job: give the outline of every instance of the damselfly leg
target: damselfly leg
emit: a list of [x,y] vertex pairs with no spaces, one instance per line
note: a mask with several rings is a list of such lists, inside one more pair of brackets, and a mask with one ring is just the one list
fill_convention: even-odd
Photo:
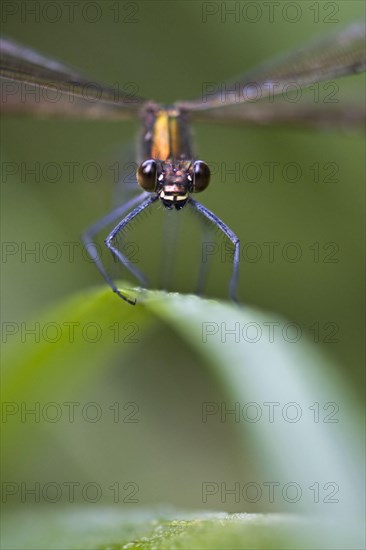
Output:
[[240,249],[240,243],[239,239],[229,227],[219,218],[204,206],[190,197],[189,200],[189,204],[221,230],[224,235],[231,241],[234,247],[233,270],[229,286],[229,293],[230,297],[233,301],[238,302],[237,291],[239,271]]
[[127,298],[119,291],[111,278],[108,274],[104,266],[94,239],[95,236],[106,227],[122,217],[130,210],[135,208],[146,199],[147,193],[143,192],[129,201],[125,204],[120,206],[92,225],[83,233],[82,238],[84,246],[90,257],[95,263],[99,271],[115,293],[128,303],[134,305],[136,302]]
[[[148,196],[145,201],[140,204],[125,217],[111,232],[105,240],[105,244],[115,258],[119,260],[138,280],[143,287],[147,287],[148,285],[146,277],[143,274],[137,267],[133,266],[127,257],[114,245],[114,241],[118,234],[122,232],[132,221],[135,218],[158,199],[158,195]],[[115,292],[124,299],[120,292],[116,290],[112,287]]]

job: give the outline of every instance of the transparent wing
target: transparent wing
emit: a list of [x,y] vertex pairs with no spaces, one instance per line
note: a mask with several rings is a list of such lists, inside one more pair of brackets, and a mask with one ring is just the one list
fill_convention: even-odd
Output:
[[0,38],[0,66],[1,108],[4,113],[21,114],[31,114],[47,116],[61,116],[116,119],[134,117],[144,100],[136,95],[136,86],[130,83],[128,91],[113,88],[87,78],[74,70],[44,56],[28,48],[7,39]]
[[[179,106],[191,111],[200,111],[212,109],[211,117],[215,117],[213,109],[233,105],[267,99],[282,95],[291,89],[303,89],[315,83],[361,72],[366,69],[365,36],[365,23],[357,22],[324,38],[311,43],[291,54],[263,65],[239,78],[234,83],[207,83],[202,92],[202,97],[197,100],[179,103]],[[207,112],[207,118],[211,116]]]
[[261,102],[253,104],[248,108],[238,105],[217,108],[210,110],[192,112],[192,117],[195,122],[214,122],[226,124],[266,126],[266,125],[291,127],[305,129],[331,129],[363,131],[365,126],[366,112],[364,96],[333,103],[315,102],[311,99],[303,100],[299,103],[287,103],[280,101],[273,103]]

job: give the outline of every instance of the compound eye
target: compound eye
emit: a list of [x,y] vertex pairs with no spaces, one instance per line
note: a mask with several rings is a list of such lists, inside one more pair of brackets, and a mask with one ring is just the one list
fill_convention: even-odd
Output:
[[140,187],[146,191],[151,192],[155,191],[156,187],[157,173],[157,165],[155,160],[145,160],[138,168],[136,174],[137,180]]
[[193,192],[201,192],[205,190],[209,184],[210,178],[210,170],[207,164],[202,161],[196,161],[193,166],[193,173],[194,177],[193,186]]

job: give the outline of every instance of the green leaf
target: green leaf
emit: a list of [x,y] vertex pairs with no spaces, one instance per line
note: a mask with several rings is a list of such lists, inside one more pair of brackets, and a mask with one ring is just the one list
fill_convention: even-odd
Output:
[[315,518],[311,520],[289,515],[269,514],[238,514],[191,512],[179,510],[141,510],[132,514],[107,508],[92,510],[77,507],[73,512],[57,511],[37,513],[18,514],[7,521],[4,539],[6,550],[30,550],[154,550],[224,550],[287,549],[296,549],[335,550],[343,548],[363,548],[355,543],[353,533],[344,544],[334,534],[335,522],[322,523]]
[[[334,523],[322,524],[314,520],[310,521],[296,516],[269,514],[198,514],[193,519],[187,513],[184,519],[176,519],[172,521],[157,521],[153,533],[149,536],[138,539],[121,547],[125,549],[168,550],[180,549],[189,550],[203,549],[210,550],[245,550],[266,549],[270,550],[310,548],[323,549],[329,549],[330,545],[334,549],[341,547],[335,537],[328,534],[334,527]],[[175,516],[184,518],[184,514],[180,513]]]
[[[56,340],[22,343],[21,335],[12,347],[3,379],[3,396],[5,401],[20,401],[28,395],[63,395],[65,389],[96,379],[108,364],[107,358],[115,354],[128,354],[127,347],[113,344],[110,327],[118,321],[137,323],[142,332],[163,323],[174,329],[186,344],[201,357],[210,374],[220,382],[231,401],[250,405],[253,418],[245,427],[238,421],[237,430],[244,457],[251,445],[262,458],[262,467],[268,478],[283,483],[293,480],[293,484],[307,489],[307,499],[303,494],[297,503],[292,491],[289,497],[290,509],[322,518],[327,526],[328,516],[340,519],[331,526],[332,539],[346,547],[352,536],[353,547],[357,546],[358,534],[354,524],[362,514],[362,451],[358,436],[361,425],[361,416],[355,407],[344,381],[338,379],[332,364],[302,335],[275,336],[269,332],[264,337],[264,331],[287,325],[288,321],[273,314],[264,313],[253,308],[191,296],[134,290],[139,296],[137,306],[126,305],[107,289],[79,294],[43,316],[39,322],[78,327],[97,321],[103,335],[93,347],[79,331],[75,331],[73,340],[65,332]],[[202,521],[197,514],[194,520],[183,524],[157,525],[164,535],[155,534],[127,548],[212,548],[216,539],[219,548],[249,548],[286,547],[277,528],[277,521],[260,516],[254,518],[246,516]],[[30,533],[29,544],[21,548],[94,548],[83,538],[87,530],[98,531],[95,516],[102,521],[104,511],[79,517],[76,509],[72,514],[76,522],[85,517],[86,529],[74,539],[72,526],[60,529],[57,519],[54,539],[45,525],[45,546]],[[257,421],[255,414],[257,401],[272,404],[287,404],[288,422]],[[341,412],[341,421],[328,423],[316,418],[317,407],[332,402]],[[144,532],[151,527],[142,519],[137,530],[127,522],[133,538],[137,538],[141,525]],[[127,540],[122,519],[123,526],[115,531],[116,549],[121,540]],[[6,548],[19,548],[14,541],[21,535],[15,529]],[[324,496],[316,499],[314,483],[323,491],[325,483],[330,483]],[[206,404],[206,415],[215,412],[212,404]],[[116,523],[105,511],[107,520],[115,530]],[[302,415],[307,411],[306,418],[296,416],[300,406]],[[99,542],[104,537],[96,535]],[[208,490],[216,490],[213,484]]]
[[[116,322],[129,322],[138,323],[140,327],[151,320],[143,307],[135,307],[125,304],[110,292],[100,289],[82,293],[67,300],[46,313],[32,323],[35,335],[30,334],[23,343],[24,334],[18,324],[11,322],[7,328],[10,345],[7,349],[4,376],[6,400],[18,399],[24,395],[45,393],[54,388],[61,393],[70,385],[77,385],[97,375],[103,365],[108,365],[108,358],[121,350],[114,338],[111,326]],[[10,339],[13,330],[15,332],[14,337]]]

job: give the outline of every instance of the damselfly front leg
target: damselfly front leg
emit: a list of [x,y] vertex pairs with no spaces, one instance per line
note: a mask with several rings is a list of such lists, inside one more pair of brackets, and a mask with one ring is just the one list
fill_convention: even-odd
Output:
[[190,197],[189,204],[212,223],[221,230],[224,235],[231,241],[234,247],[233,267],[233,271],[229,286],[229,293],[230,297],[233,301],[238,302],[237,291],[239,272],[240,248],[240,243],[239,239],[229,227],[219,218],[204,206]]
[[[119,250],[114,245],[114,241],[118,234],[122,232],[128,225],[135,218],[158,199],[157,194],[149,197],[139,205],[122,220],[111,232],[105,240],[105,244],[115,258],[117,258],[139,281],[143,287],[147,287],[147,279],[137,267],[133,266],[127,257]],[[116,290],[112,287],[115,292],[124,299],[120,292]]]
[[94,241],[94,237],[107,226],[124,216],[128,211],[136,207],[146,199],[147,193],[142,193],[133,198],[125,204],[119,207],[92,225],[83,233],[82,238],[83,243],[90,257],[95,263],[98,269],[106,281],[115,293],[131,305],[135,305],[136,301],[135,300],[131,300],[125,296],[119,291],[111,278],[108,274],[104,266],[96,245]]

